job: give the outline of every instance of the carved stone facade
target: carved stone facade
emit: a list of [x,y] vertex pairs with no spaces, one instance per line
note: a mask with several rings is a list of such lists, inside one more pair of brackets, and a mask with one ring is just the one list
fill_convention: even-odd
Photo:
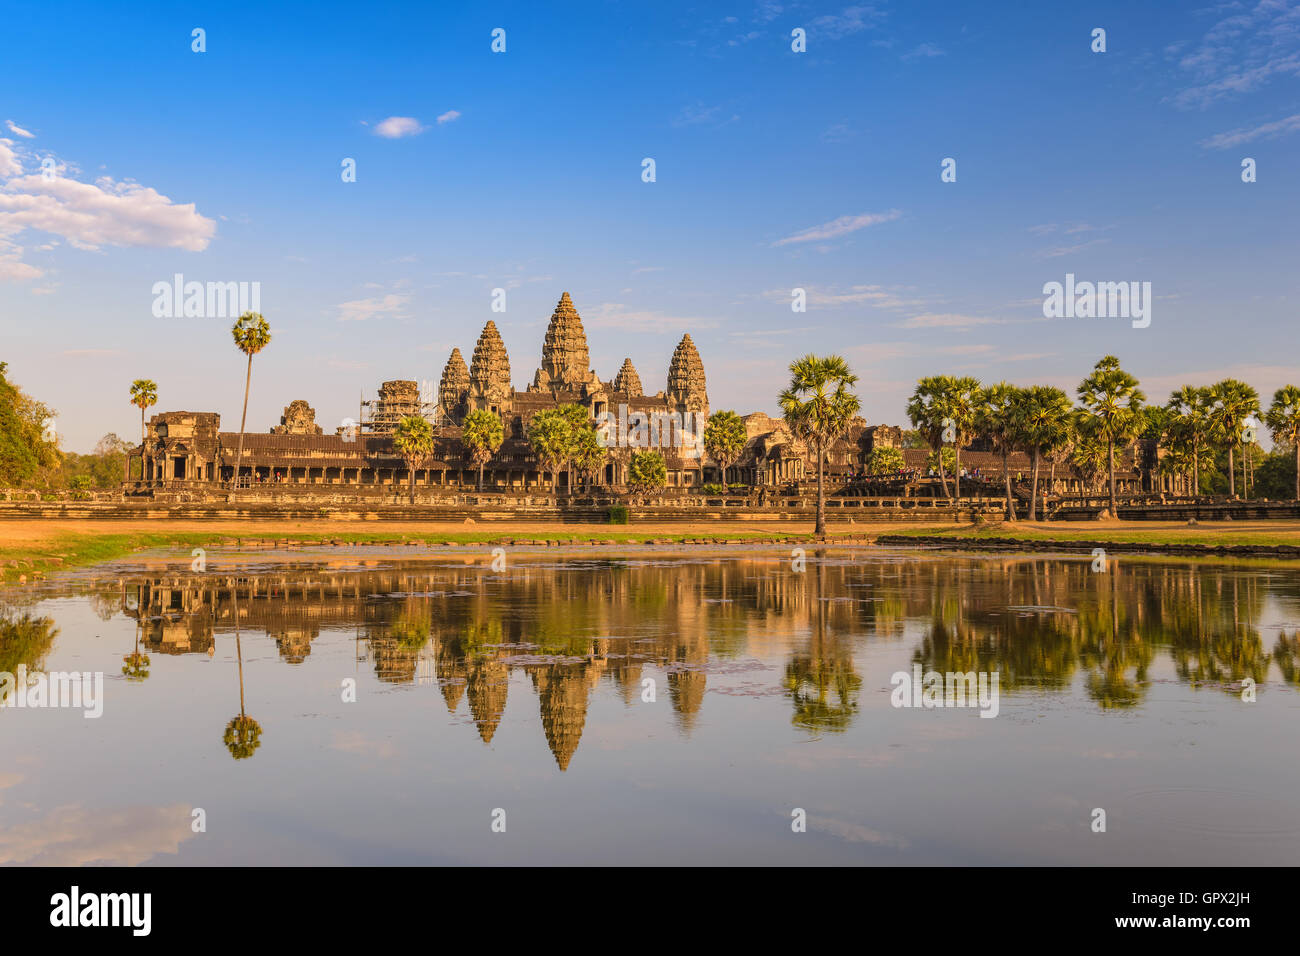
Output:
[[271,434],[306,435],[322,435],[322,428],[315,423],[315,410],[304,400],[299,399],[291,402],[289,406],[285,407],[278,426],[272,426]]
[[443,371],[440,383],[438,401],[444,416],[457,421],[463,420],[465,414],[464,401],[468,394],[471,382],[470,373],[458,348],[453,348]]
[[612,387],[615,392],[621,392],[631,397],[640,397],[643,393],[640,378],[630,358],[625,358],[624,362],[613,382]]
[[544,341],[541,365],[535,373],[533,384],[527,389],[531,392],[561,391],[582,393],[601,384],[596,374],[591,370],[586,335],[579,316],[567,291],[562,295],[552,315]]
[[707,416],[709,406],[706,388],[704,368],[697,350],[689,334],[684,335],[673,355],[668,375],[668,394],[669,402],[683,410],[701,412]]
[[509,413],[513,391],[509,360],[499,332],[494,322],[489,320],[482,331],[475,347],[469,372],[470,383],[467,397],[460,402],[469,410],[485,409],[505,415]]
[[[292,401],[271,433],[245,433],[238,485],[277,483],[346,486],[368,495],[388,485],[401,487],[407,477],[407,465],[392,445],[392,431],[400,419],[411,414],[436,419],[433,452],[415,474],[416,488],[472,488],[478,476],[461,440],[460,425],[470,411],[485,410],[501,416],[506,440],[484,469],[486,490],[575,489],[580,475],[546,473],[526,440],[532,416],[570,403],[584,408],[592,422],[615,418],[624,436],[648,422],[645,434],[654,435],[659,422],[660,440],[650,445],[666,459],[668,487],[696,488],[710,482],[743,483],[769,489],[813,481],[817,470],[812,450],[780,420],[759,412],[744,417],[747,441],[739,457],[722,476],[716,462],[670,439],[673,426],[680,435],[702,427],[710,409],[704,364],[690,334],[683,334],[671,357],[665,389],[648,396],[629,357],[609,382],[590,368],[590,352],[580,315],[567,291],[555,306],[542,346],[541,362],[525,391],[513,388],[509,356],[496,324],[489,320],[478,337],[468,369],[459,349],[451,350],[435,395],[409,379],[383,382],[377,400],[361,403],[361,426],[324,436],[311,406],[302,400]],[[153,416],[138,456],[144,458],[143,481],[126,489],[148,493],[158,487],[202,490],[197,486],[233,481],[239,433],[220,431],[220,416],[210,412],[168,412]],[[902,430],[857,419],[827,451],[826,474],[830,488],[861,480],[873,447],[902,448]],[[580,477],[588,485],[623,488],[636,444],[615,439],[596,473]],[[962,466],[987,476],[1001,472],[1001,457],[978,451],[978,441],[962,453]],[[903,449],[906,467],[925,473],[927,449]],[[1130,483],[1131,455],[1121,461],[1120,488]],[[1024,471],[1026,463],[1018,452],[1007,465],[1015,472]]]

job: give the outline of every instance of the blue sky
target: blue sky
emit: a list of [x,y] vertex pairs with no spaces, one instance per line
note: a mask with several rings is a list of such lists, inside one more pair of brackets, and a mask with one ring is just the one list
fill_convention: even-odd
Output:
[[[1295,3],[1158,4],[816,3],[665,3],[192,5],[9,4],[0,43],[0,322],[11,378],[57,409],[65,449],[88,450],[103,433],[138,434],[126,388],[138,376],[159,382],[159,410],[215,410],[237,428],[244,370],[223,318],[154,318],[152,286],[162,280],[257,281],[275,340],[255,361],[249,430],[266,431],[293,398],[307,398],[328,431],[387,378],[437,379],[452,346],[468,357],[483,323],[495,318],[509,350],[516,388],[530,382],[551,309],[567,289],[584,319],[595,369],[607,380],[631,356],[648,391],[662,389],[675,342],[689,330],[704,360],[712,407],[772,411],[790,359],[808,351],[843,353],[858,374],[866,419],[900,424],[914,379],[941,371],[1073,388],[1102,353],[1115,352],[1159,402],[1178,384],[1240,376],[1265,394],[1296,379],[1300,93],[1300,11]],[[1070,272],[1082,280],[1152,282],[1152,324],[1139,330],[1123,319],[1043,319],[1043,285]],[[491,313],[491,289],[507,288],[507,313]],[[957,159],[957,182],[940,182],[940,161]],[[790,311],[794,287],[808,291],[807,313]],[[792,29],[807,30],[807,53],[791,51]],[[1257,182],[1241,182],[1242,158],[1256,160]],[[356,159],[357,182],[341,181],[342,159]],[[1106,53],[1091,52],[1093,28],[1106,29]],[[506,53],[489,49],[495,27],[506,29]],[[206,30],[206,53],[191,52],[193,28]],[[656,182],[642,182],[642,158],[656,160]],[[39,176],[43,157],[58,163],[54,182]]]

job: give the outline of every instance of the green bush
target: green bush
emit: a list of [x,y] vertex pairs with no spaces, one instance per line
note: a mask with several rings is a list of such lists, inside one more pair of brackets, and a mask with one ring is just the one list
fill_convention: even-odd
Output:
[[704,495],[720,495],[724,493],[724,486],[718,483],[707,483],[702,485],[701,490]]
[[626,506],[618,505],[614,505],[609,508],[608,513],[608,523],[616,525],[627,525],[629,522],[629,511]]

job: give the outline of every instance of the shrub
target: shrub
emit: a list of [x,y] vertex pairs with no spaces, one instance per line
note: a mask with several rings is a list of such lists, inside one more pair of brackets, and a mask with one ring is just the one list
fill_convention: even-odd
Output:
[[704,495],[720,495],[724,493],[723,485],[716,483],[707,483],[702,485],[701,490]]
[[627,525],[629,522],[629,510],[626,506],[618,505],[614,505],[609,508],[608,513],[608,523],[615,525]]

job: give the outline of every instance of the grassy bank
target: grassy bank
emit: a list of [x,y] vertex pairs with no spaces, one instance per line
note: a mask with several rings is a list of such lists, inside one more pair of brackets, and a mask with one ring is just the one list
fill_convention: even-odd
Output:
[[999,539],[1049,543],[1053,542],[1098,541],[1138,545],[1202,545],[1211,547],[1300,545],[1300,522],[1292,521],[1246,523],[1216,522],[1190,526],[1185,524],[1133,522],[1041,523],[1016,522],[938,529],[920,527],[900,528],[890,533],[906,537],[935,537],[976,542]]
[[[186,552],[196,548],[241,547],[383,545],[413,544],[433,548],[518,544],[574,546],[606,541],[612,544],[770,543],[811,540],[810,529],[784,523],[778,528],[732,527],[713,523],[636,526],[570,525],[507,523],[468,530],[464,524],[444,525],[421,523],[387,525],[381,530],[357,530],[352,527],[305,522],[262,522],[237,524],[132,522],[42,521],[0,523],[0,564],[5,582],[31,581],[56,571],[115,560],[141,550],[167,549]],[[862,536],[858,529],[837,530],[831,537]]]

